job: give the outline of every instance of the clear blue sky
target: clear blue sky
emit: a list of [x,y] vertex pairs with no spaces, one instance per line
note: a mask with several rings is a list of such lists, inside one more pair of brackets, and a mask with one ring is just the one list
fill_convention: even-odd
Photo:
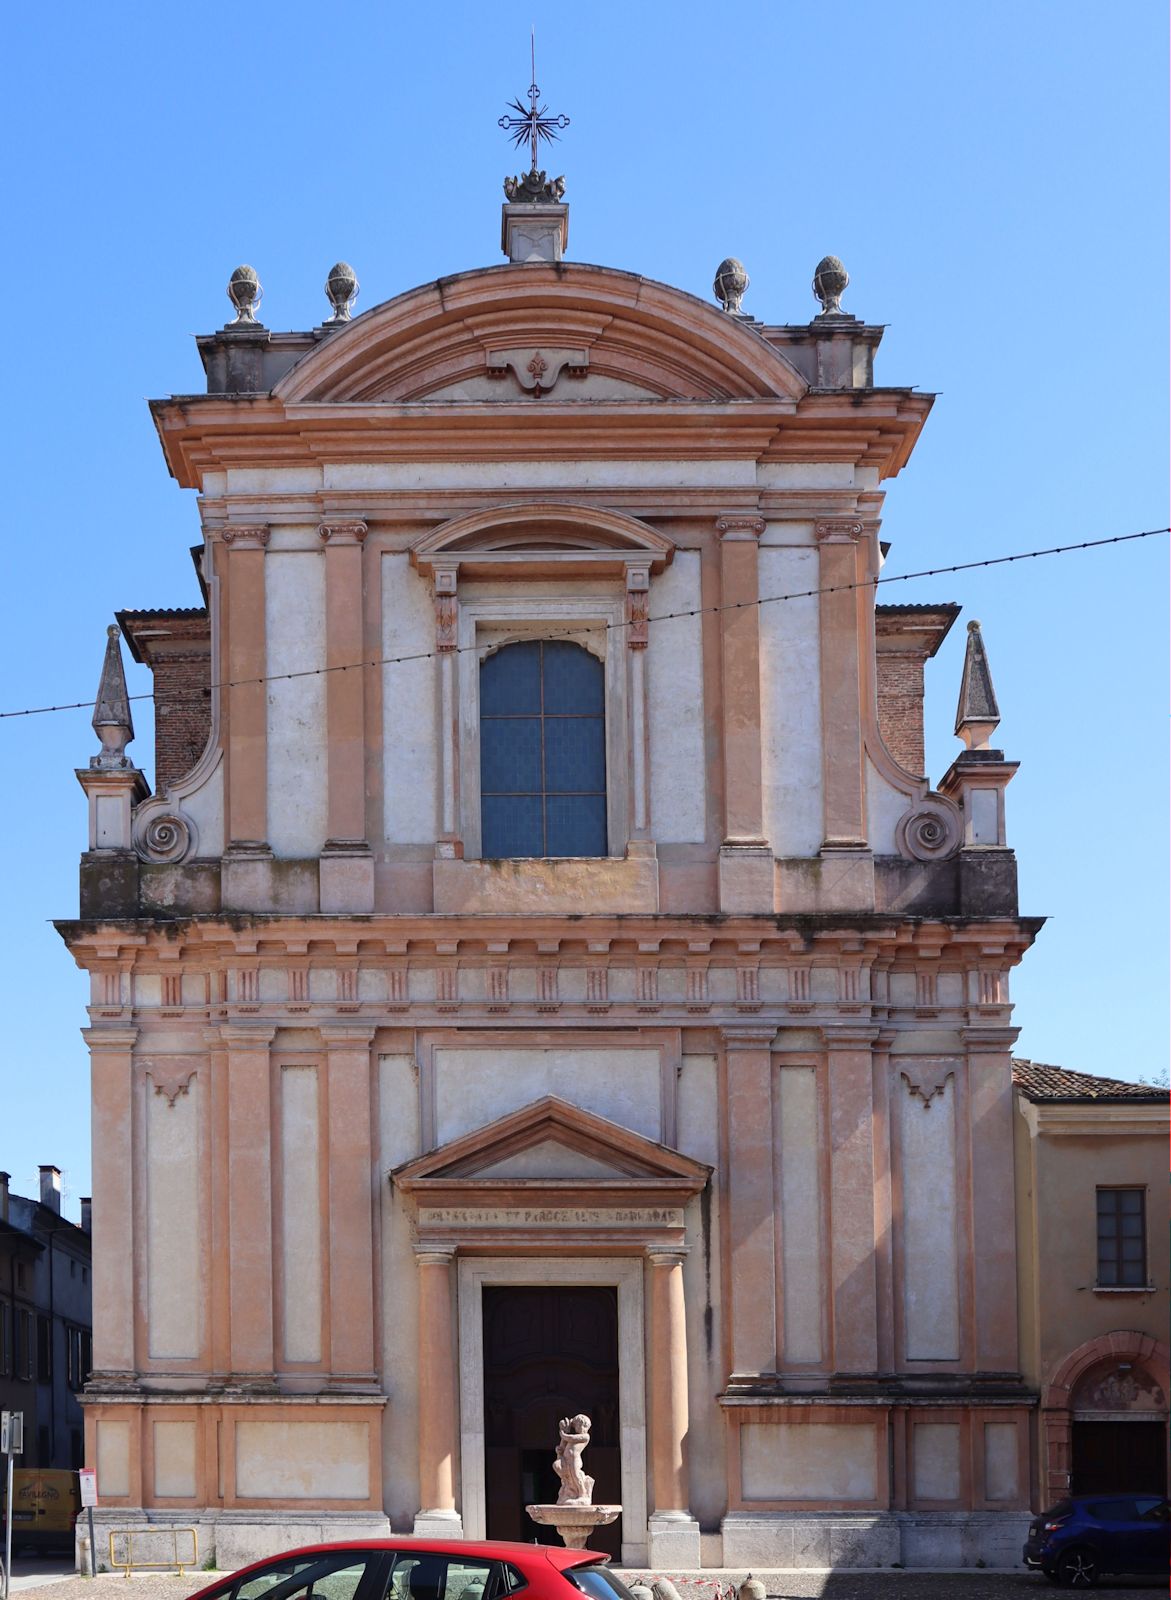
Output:
[[[500,179],[518,167],[495,120],[528,82],[528,24],[538,24],[538,77],[551,105],[573,119],[551,166],[568,177],[572,258],[627,268],[707,296],[718,260],[738,254],[753,279],[745,308],[768,322],[809,318],[811,268],[830,250],[852,273],[846,309],[888,327],[877,378],[940,393],[911,466],[888,488],[889,573],[1166,523],[1165,18],[1160,0],[1021,0],[702,4],[689,0],[303,4],[72,4],[5,9],[6,317],[3,708],[92,695],[113,610],[198,602],[187,548],[198,539],[194,497],[169,481],[144,398],[201,386],[192,335],[227,321],[226,279],[242,260],[260,271],[269,326],[301,329],[323,318],[322,279],[339,256],[358,270],[362,310],[430,278],[498,260]],[[1021,1053],[1086,1071],[1135,1077],[1166,1062],[1166,540],[888,588],[886,600],[956,600],[982,621],[1003,715],[1000,742],[1023,765],[1008,794],[1010,841],[1019,853],[1022,910],[1052,918],[1014,980]],[[64,1167],[70,1213],[90,1186],[83,984],[48,920],[74,914],[86,808],[72,771],[97,747],[84,712],[0,723],[6,892],[2,911],[6,1019],[0,1113],[0,1162],[27,1193],[41,1161]],[[938,781],[958,747],[951,732],[964,628],[928,667],[929,772]],[[134,753],[152,769],[150,711],[142,710]]]

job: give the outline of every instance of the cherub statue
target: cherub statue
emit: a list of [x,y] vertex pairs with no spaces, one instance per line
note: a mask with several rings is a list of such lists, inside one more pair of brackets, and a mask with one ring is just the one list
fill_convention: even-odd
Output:
[[581,1460],[583,1451],[588,1442],[592,1425],[590,1418],[582,1413],[571,1418],[561,1419],[559,1423],[560,1437],[553,1468],[562,1482],[557,1501],[557,1505],[591,1506],[595,1479],[584,1473]]

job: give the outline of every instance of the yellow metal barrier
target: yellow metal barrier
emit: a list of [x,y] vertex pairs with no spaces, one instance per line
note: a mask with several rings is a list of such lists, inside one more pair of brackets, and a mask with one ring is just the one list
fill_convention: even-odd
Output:
[[[179,1576],[185,1576],[185,1569],[198,1566],[198,1536],[196,1528],[174,1528],[163,1526],[153,1526],[139,1529],[114,1529],[109,1532],[109,1563],[112,1570],[121,1570],[128,1579],[132,1570],[157,1570],[175,1567]],[[172,1559],[162,1561],[135,1558],[135,1541],[166,1539],[172,1540]],[[180,1548],[180,1538],[190,1538],[190,1555],[182,1554]],[[123,1541],[121,1559],[116,1553],[116,1541]]]

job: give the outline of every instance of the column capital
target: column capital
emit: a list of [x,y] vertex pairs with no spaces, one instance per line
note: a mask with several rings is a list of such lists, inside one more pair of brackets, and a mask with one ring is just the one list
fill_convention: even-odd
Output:
[[218,1034],[221,1042],[227,1049],[238,1049],[267,1050],[275,1037],[277,1029],[274,1023],[260,1022],[253,1024],[241,1022],[225,1022],[218,1027]]
[[854,1024],[821,1023],[820,1028],[827,1049],[868,1049],[879,1039],[881,1031],[878,1027]]
[[854,544],[860,539],[864,531],[862,522],[851,519],[818,519],[814,525],[814,535],[817,543]]
[[746,541],[756,543],[765,530],[765,520],[757,513],[739,513],[721,513],[716,522],[716,530],[722,542]]
[[351,1024],[343,1022],[323,1022],[318,1024],[318,1030],[323,1046],[331,1050],[367,1050],[372,1043],[377,1029],[373,1022],[362,1021]]
[[318,527],[318,535],[323,543],[336,545],[351,544],[362,545],[367,537],[369,529],[365,521],[358,519],[353,520],[323,521]]
[[81,1034],[91,1051],[124,1051],[132,1049],[140,1033],[139,1027],[120,1024],[112,1027],[97,1025],[80,1029]]
[[457,1252],[455,1245],[445,1246],[438,1246],[432,1243],[424,1245],[417,1245],[413,1247],[417,1265],[421,1267],[426,1266],[438,1266],[450,1268],[454,1261]]
[[994,1024],[989,1026],[971,1025],[961,1027],[959,1031],[961,1039],[970,1052],[984,1049],[990,1053],[1008,1050],[1016,1043],[1021,1030],[1017,1027]]
[[662,1248],[652,1245],[647,1247],[646,1254],[648,1260],[652,1267],[669,1269],[682,1266],[686,1257],[690,1252],[690,1247],[684,1246],[676,1246],[669,1248]]
[[270,538],[270,530],[267,524],[239,524],[222,527],[215,534],[216,538],[231,549],[263,549],[268,545]]
[[757,1051],[770,1048],[778,1031],[777,1026],[757,1026],[740,1027],[732,1026],[721,1026],[720,1032],[725,1049],[732,1050]]

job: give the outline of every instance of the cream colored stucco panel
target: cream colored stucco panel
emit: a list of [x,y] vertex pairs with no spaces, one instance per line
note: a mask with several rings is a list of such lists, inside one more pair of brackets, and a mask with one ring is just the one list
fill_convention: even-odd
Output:
[[198,1130],[203,1098],[202,1074],[191,1076],[186,1091],[177,1093],[172,1101],[148,1079],[146,1090],[146,1200],[148,1353],[152,1359],[196,1359],[201,1349],[202,1308],[199,1287],[201,1220],[199,1198]]
[[660,1052],[656,1049],[576,1049],[569,1046],[536,1050],[498,1049],[435,1049],[434,1056],[436,1134],[441,1145],[547,1095],[556,1095],[655,1140],[662,1138],[661,1115]]
[[[388,662],[383,668],[384,829],[387,842],[433,844],[440,830],[437,812],[439,739],[436,660]],[[404,554],[387,554],[382,557],[382,644],[384,657],[429,656],[435,647],[434,605],[427,587]]]
[[959,1501],[961,1494],[961,1430],[957,1423],[916,1423],[913,1428],[913,1490],[916,1500]]
[[[383,1412],[382,1441],[384,1508],[396,1528],[410,1527],[419,1505],[418,1468],[418,1336],[417,1269],[412,1248],[413,1208],[386,1177],[381,1187],[380,1214],[382,1255],[381,1358],[385,1389],[391,1398]],[[417,1069],[413,1055],[396,1054],[379,1057],[379,1171],[384,1174],[420,1153]]]
[[491,489],[535,489],[631,487],[754,487],[756,466],[749,460],[600,460],[578,461],[535,459],[505,462],[469,462],[333,463],[324,466],[325,487],[344,490]]
[[892,1089],[899,1120],[900,1178],[903,1201],[903,1291],[906,1355],[911,1360],[957,1360],[959,1356],[959,1292],[958,1208],[955,1137],[955,1080],[951,1077],[926,1105],[918,1095],[912,1095],[902,1074],[897,1074]]
[[813,1500],[872,1501],[877,1493],[876,1441],[874,1424],[745,1424],[740,1430],[742,1487],[744,1500]]
[[849,488],[855,485],[855,468],[851,462],[793,462],[789,463],[761,463],[757,469],[757,482],[761,488]]
[[212,769],[199,787],[184,793],[181,799],[181,809],[194,823],[198,833],[198,856],[202,858],[214,858],[222,855],[225,845],[224,816],[224,769],[222,761],[217,759]]
[[[318,855],[328,833],[326,679],[314,670],[325,666],[325,564],[322,550],[302,553],[269,553],[265,559],[265,617],[267,674],[267,811],[268,841],[277,857],[302,858]],[[313,673],[282,680],[282,673]]]
[[813,1067],[789,1066],[778,1069],[778,1104],[780,1128],[780,1178],[782,1257],[783,1350],[785,1363],[818,1362],[822,1356],[822,1257],[820,1176],[819,1165],[821,1147],[816,1072]]
[[[818,600],[812,597],[768,603],[759,608],[761,676],[762,768],[765,831],[777,856],[817,856],[822,841],[823,827],[819,627]],[[760,593],[766,597],[817,588],[818,558],[815,550],[763,549],[759,553]]]
[[370,1493],[368,1424],[364,1422],[294,1422],[238,1421],[235,1428],[236,1494],[246,1499],[333,1500],[366,1499]]
[[194,1421],[158,1422],[153,1423],[154,1491],[156,1496],[167,1498],[192,1498],[197,1494],[196,1471],[196,1425]]
[[110,1497],[121,1497],[130,1494],[130,1425],[129,1421],[99,1419],[97,1423],[97,1472],[103,1495]]
[[647,688],[650,756],[651,830],[654,839],[664,842],[703,842],[706,820],[702,619],[698,615],[655,622],[656,617],[700,608],[700,554],[679,551],[670,567],[650,582],[647,663]]
[[283,1355],[290,1362],[319,1362],[322,1356],[322,1223],[319,1185],[320,1177],[318,1072],[316,1066],[282,1066],[280,1073],[282,1293]]
[[993,1423],[984,1423],[984,1464],[985,1484],[984,1497],[989,1501],[1016,1501],[1020,1495],[1019,1429],[1015,1423]]
[[[322,487],[322,469],[317,466],[286,466],[282,467],[232,467],[222,474],[223,484],[222,493],[249,495],[268,493],[303,495],[316,493]],[[205,493],[210,492],[206,487],[207,480],[205,476]]]

